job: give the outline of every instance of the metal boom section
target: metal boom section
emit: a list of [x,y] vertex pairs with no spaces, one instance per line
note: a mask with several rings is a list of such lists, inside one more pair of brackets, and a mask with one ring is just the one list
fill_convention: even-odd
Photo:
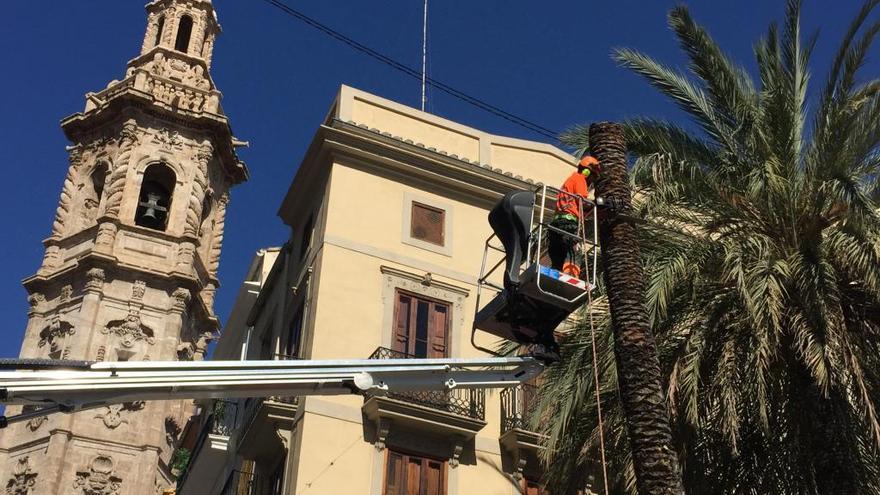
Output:
[[461,359],[449,358],[437,359],[233,361],[162,362],[158,361],[124,362],[106,362],[31,360],[0,360],[0,404],[43,406],[39,409],[8,417],[0,415],[0,427],[50,412],[73,412],[127,401],[215,398],[239,398],[273,396],[332,395],[356,394],[368,391],[381,393],[390,391],[445,390],[456,388],[502,388],[515,386],[536,376],[543,370],[543,364],[530,357],[501,357],[495,358]]

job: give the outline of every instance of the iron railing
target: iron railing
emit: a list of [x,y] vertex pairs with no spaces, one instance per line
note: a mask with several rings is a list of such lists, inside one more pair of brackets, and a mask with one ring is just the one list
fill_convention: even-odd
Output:
[[235,470],[230,473],[219,495],[255,495],[260,493],[259,479],[256,474]]
[[515,387],[509,388],[502,390],[500,394],[501,408],[501,422],[502,434],[513,429],[519,429],[528,431],[532,431],[531,421],[537,402],[537,394],[538,390],[535,385],[527,384],[522,384]]
[[[432,391],[388,392],[387,397],[400,400],[446,412],[475,419],[483,420],[485,416],[485,391],[481,389],[461,389],[455,388],[450,390]],[[382,347],[378,347],[369,357],[369,359],[409,359],[417,357],[406,353]]]
[[180,492],[185,483],[190,471],[201,451],[207,439],[208,435],[230,436],[235,429],[238,416],[238,408],[236,402],[221,400],[215,400],[211,406],[210,412],[200,431],[192,451],[189,462],[186,468],[179,476],[177,480],[177,490]]

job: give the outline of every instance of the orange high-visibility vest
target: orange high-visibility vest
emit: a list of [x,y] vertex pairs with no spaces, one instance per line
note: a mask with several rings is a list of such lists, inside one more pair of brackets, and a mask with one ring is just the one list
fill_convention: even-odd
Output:
[[556,205],[556,210],[557,214],[569,214],[580,219],[581,213],[578,209],[578,199],[570,195],[576,195],[586,199],[589,192],[587,178],[581,173],[576,171],[569,176],[563,184],[561,188],[561,192],[558,197]]

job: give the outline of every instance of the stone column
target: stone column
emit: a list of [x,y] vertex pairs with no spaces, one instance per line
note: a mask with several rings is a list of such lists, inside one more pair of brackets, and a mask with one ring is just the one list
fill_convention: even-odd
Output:
[[106,276],[105,271],[99,268],[92,268],[86,272],[85,283],[83,290],[83,296],[79,312],[79,325],[75,325],[81,330],[83,336],[88,334],[88,338],[73,340],[79,346],[73,349],[72,357],[80,359],[104,359],[99,354],[98,349],[92,349],[95,337],[102,334],[97,331],[98,318],[103,297],[103,289]]

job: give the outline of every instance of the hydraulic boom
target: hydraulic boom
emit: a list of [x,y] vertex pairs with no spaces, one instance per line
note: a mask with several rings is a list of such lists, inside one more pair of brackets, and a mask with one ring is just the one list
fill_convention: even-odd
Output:
[[302,360],[267,361],[119,362],[58,361],[50,360],[0,360],[0,403],[8,405],[32,405],[41,408],[10,417],[0,416],[0,427],[50,412],[74,412],[127,401],[215,398],[240,398],[270,396],[334,395],[369,392],[381,394],[388,391],[443,390],[455,388],[501,388],[514,386],[534,377],[543,370],[543,364],[530,357],[503,357],[475,359]]

